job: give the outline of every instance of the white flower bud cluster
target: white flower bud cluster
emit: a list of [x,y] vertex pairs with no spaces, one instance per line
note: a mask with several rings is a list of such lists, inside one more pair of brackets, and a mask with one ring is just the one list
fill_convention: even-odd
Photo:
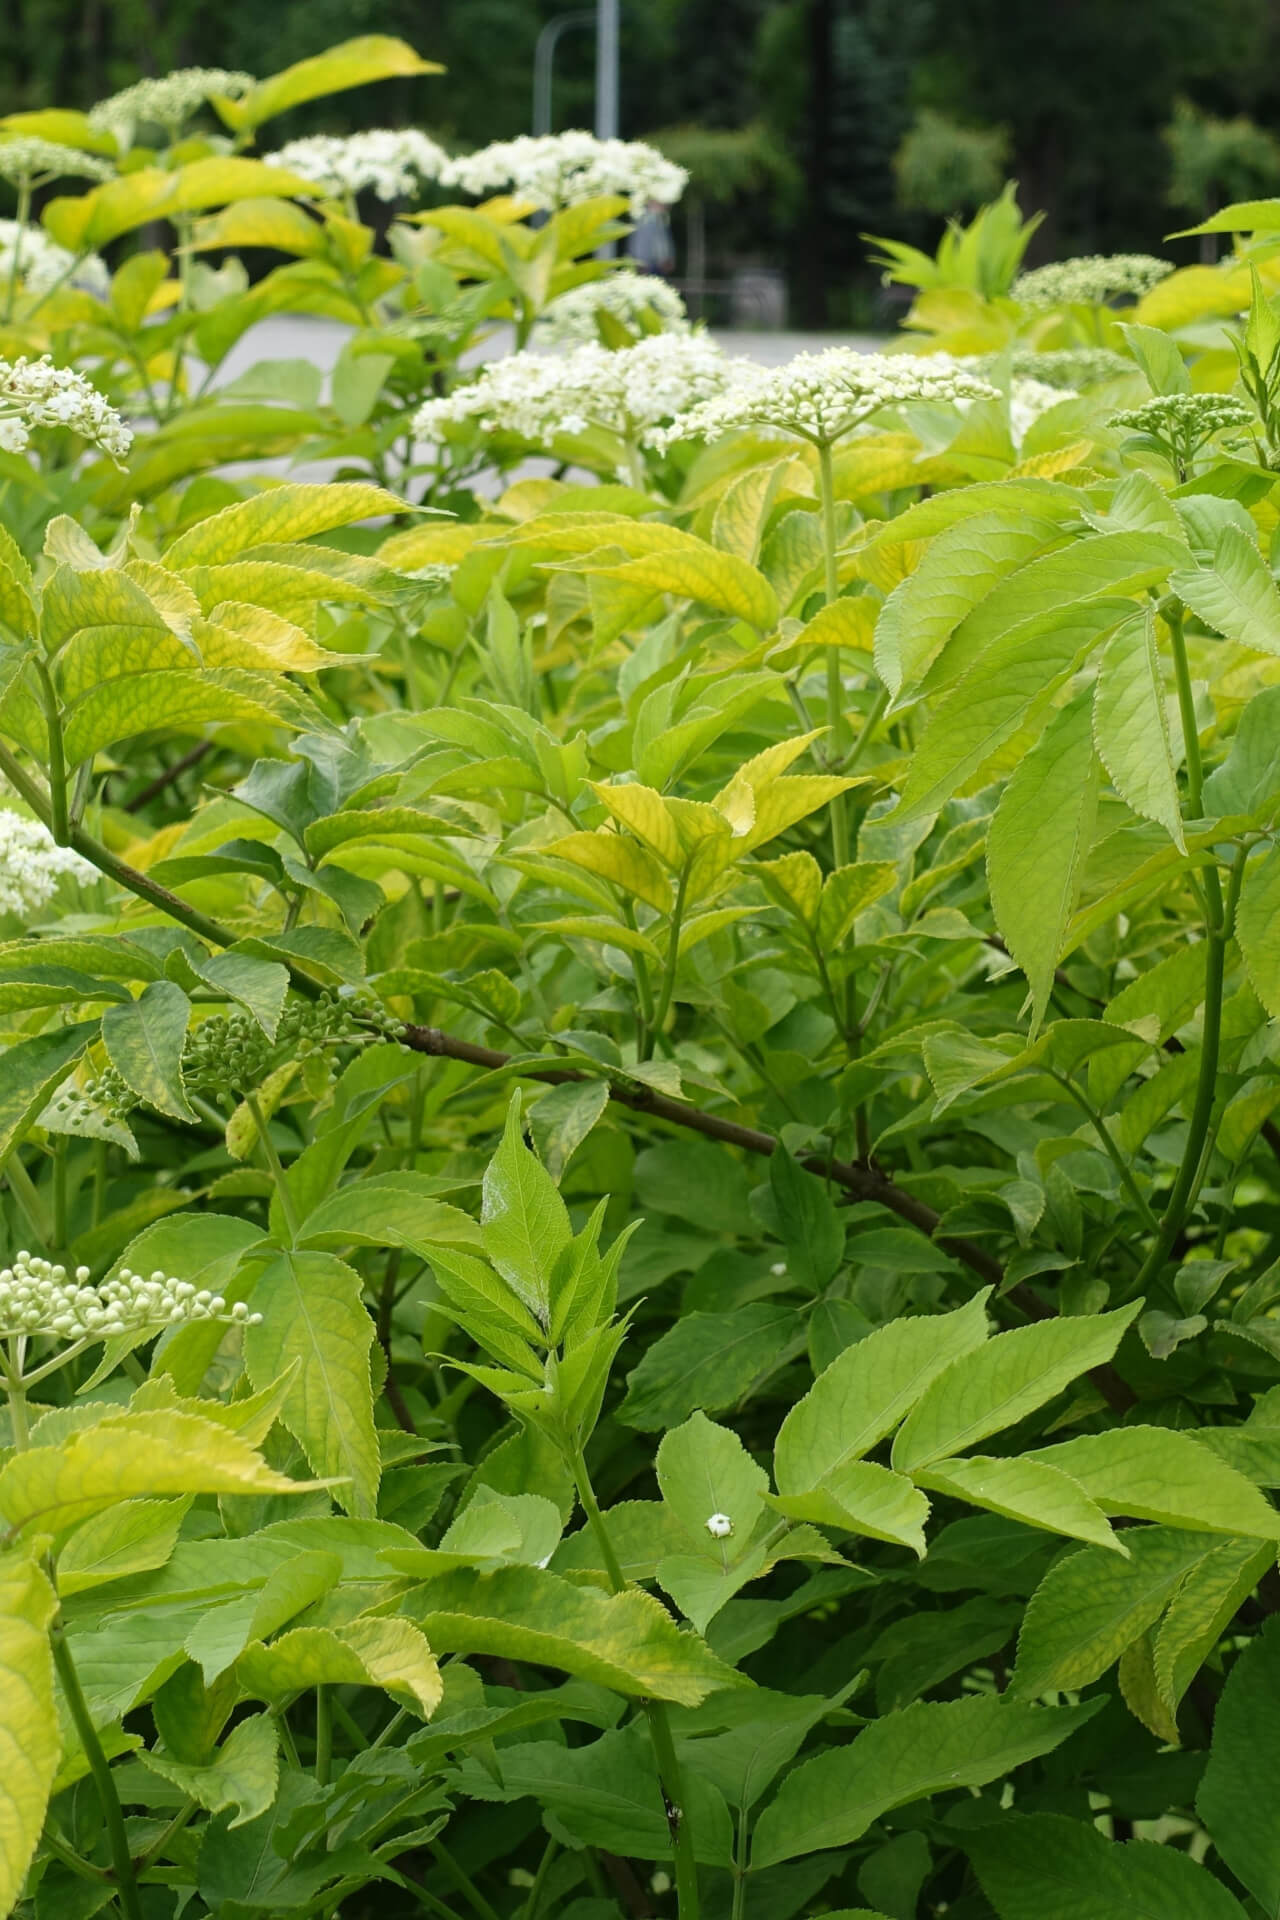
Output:
[[379,129],[342,137],[322,135],[300,138],[263,157],[268,164],[285,169],[312,183],[326,195],[340,197],[369,189],[384,203],[417,196],[421,183],[437,179],[449,160],[445,150],[426,135],[413,129],[401,130]]
[[790,362],[743,381],[726,394],[684,411],[666,431],[655,437],[660,446],[693,437],[713,440],[737,428],[760,426],[798,435],[815,443],[831,443],[854,430],[881,409],[924,401],[951,404],[996,396],[994,387],[947,356],[918,357],[865,354],[849,348],[838,347],[796,356]]
[[1044,308],[1071,304],[1102,305],[1121,295],[1137,300],[1173,270],[1172,263],[1145,254],[1121,254],[1111,256],[1089,255],[1046,265],[1020,274],[1013,283],[1010,296],[1025,307]]
[[157,1271],[144,1278],[123,1266],[97,1289],[89,1284],[90,1270],[82,1265],[69,1274],[66,1268],[21,1250],[10,1265],[0,1270],[0,1335],[52,1335],[69,1342],[99,1339],[196,1320],[221,1320],[230,1324],[257,1325],[262,1319],[239,1302],[229,1306],[223,1297]]
[[138,124],[155,124],[173,132],[212,97],[222,95],[232,98],[241,97],[256,84],[252,74],[218,69],[188,68],[176,70],[163,77],[143,79],[93,107],[88,116],[93,127],[111,133],[126,147],[132,144]]
[[[1007,358],[1014,378],[1031,378],[1049,386],[1078,391],[1108,380],[1137,372],[1136,364],[1124,355],[1105,347],[1081,347],[1040,351],[1033,349],[1016,349]],[[985,375],[999,371],[1007,356],[1001,354],[979,356],[972,364],[977,371]]]
[[32,429],[67,427],[118,461],[130,450],[133,432],[86,377],[71,368],[58,368],[48,356],[33,361],[24,356],[13,362],[0,360],[0,448],[14,453],[26,450]]
[[1049,384],[1038,379],[1015,376],[1011,384],[1009,409],[1011,438],[1019,448],[1029,429],[1040,416],[1051,408],[1077,396],[1071,390]]
[[733,1533],[733,1524],[730,1516],[722,1512],[715,1512],[710,1515],[704,1523],[707,1531],[713,1538],[720,1539],[728,1537]]
[[651,200],[667,206],[679,200],[688,182],[688,173],[645,142],[602,139],[579,129],[553,135],[529,136],[498,142],[450,162],[441,175],[441,183],[479,196],[506,189],[550,212],[600,195],[624,195],[629,199],[632,216],[638,218]]
[[653,445],[659,425],[689,405],[728,392],[740,382],[758,377],[749,362],[727,356],[706,335],[669,333],[646,336],[633,346],[613,352],[600,345],[582,345],[561,358],[524,351],[487,364],[474,382],[419,408],[414,429],[422,439],[438,440],[448,425],[476,421],[485,433],[503,432],[537,445],[548,445],[558,434],[580,434],[594,425]]
[[109,276],[104,262],[94,253],[78,261],[74,254],[51,239],[42,228],[3,218],[0,222],[0,286],[7,287],[14,276],[14,256],[17,255],[16,280],[26,294],[39,296],[65,280],[104,299],[108,290]]
[[31,136],[15,136],[0,140],[0,178],[15,182],[22,181],[43,183],[62,177],[78,177],[101,181],[111,177],[116,170],[107,160],[66,145]]
[[559,348],[599,342],[600,335],[595,316],[602,309],[634,330],[656,320],[664,331],[688,331],[689,324],[681,295],[661,277],[625,269],[572,288],[554,300],[543,316],[539,334],[543,344]]
[[[85,885],[97,878],[96,870],[75,851],[57,845],[43,824],[5,808],[0,808],[0,912],[16,914],[24,919],[47,905],[56,892],[58,881],[66,875]],[[0,418],[0,444],[3,444],[3,422]]]

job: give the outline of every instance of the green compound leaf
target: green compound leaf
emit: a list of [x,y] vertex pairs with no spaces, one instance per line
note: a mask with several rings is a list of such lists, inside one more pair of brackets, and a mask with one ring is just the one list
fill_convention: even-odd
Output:
[[884,1812],[947,1789],[975,1787],[1007,1774],[1023,1762],[1051,1751],[1092,1716],[1102,1702],[1096,1700],[1074,1707],[1038,1709],[990,1696],[942,1703],[918,1703],[877,1720],[847,1746],[831,1749],[794,1769],[759,1819],[751,1852],[753,1870],[823,1848],[847,1846],[858,1839]]
[[103,1018],[102,1037],[109,1060],[134,1093],[162,1114],[194,1124],[198,1118],[186,1095],[182,1079],[181,1060],[191,1009],[189,998],[175,982],[160,979],[147,985],[137,1000],[108,1008]]
[[983,1888],[1001,1920],[1046,1920],[1047,1915],[1070,1915],[1072,1920],[1209,1920],[1244,1920],[1244,1909],[1223,1884],[1176,1847],[1137,1840],[1119,1845],[1086,1822],[1052,1814],[1021,1815],[1005,1812],[995,1827],[976,1832],[963,1840]]
[[20,1551],[0,1555],[0,1741],[0,1910],[9,1915],[22,1894],[27,1868],[43,1830],[47,1802],[61,1754],[48,1632],[57,1608],[55,1593],[35,1559]]

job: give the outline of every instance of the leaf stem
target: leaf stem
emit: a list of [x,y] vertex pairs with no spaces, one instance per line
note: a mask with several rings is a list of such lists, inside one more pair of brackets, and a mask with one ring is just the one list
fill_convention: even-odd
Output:
[[33,653],[31,657],[40,685],[41,701],[45,716],[48,736],[48,777],[50,804],[50,830],[57,845],[70,845],[71,831],[69,823],[68,786],[61,717],[56,692],[46,662],[39,654]]
[[329,1786],[332,1757],[332,1707],[331,1688],[323,1683],[316,1686],[316,1729],[314,1774],[317,1785],[322,1787]]
[[121,1805],[110,1768],[88,1710],[60,1618],[55,1622],[51,1635],[53,1660],[98,1796],[110,1846],[115,1880],[125,1920],[143,1920],[141,1903]]
[[[817,442],[824,571],[824,591],[827,604],[833,603],[839,596],[833,462],[831,442],[824,440]],[[826,658],[827,705],[833,761],[838,760],[847,734],[844,712],[844,690],[840,667],[840,649],[830,645]],[[829,805],[834,867],[839,868],[849,862],[849,830],[845,796],[841,794],[832,799]]]
[[[683,1778],[664,1703],[649,1698],[644,1703],[671,1835],[676,1875],[679,1920],[698,1920],[699,1900],[693,1838],[683,1786]],[[629,1587],[597,1501],[581,1446],[574,1446],[569,1455],[579,1498],[599,1549],[614,1593],[623,1593]]]
[[300,1222],[285,1172],[269,1132],[269,1124],[263,1114],[256,1093],[245,1095],[245,1103],[254,1121],[272,1179],[281,1202],[281,1207],[292,1242],[296,1243],[300,1229]]
[[431,1853],[476,1914],[479,1920],[500,1920],[500,1916],[484,1896],[448,1849],[437,1839],[430,1843]]

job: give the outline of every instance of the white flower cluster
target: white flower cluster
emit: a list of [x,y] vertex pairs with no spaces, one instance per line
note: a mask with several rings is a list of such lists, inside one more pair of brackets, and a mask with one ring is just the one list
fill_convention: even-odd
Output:
[[657,440],[661,446],[692,437],[712,439],[740,427],[760,426],[794,434],[818,444],[830,444],[853,430],[882,409],[921,401],[951,403],[996,396],[994,387],[946,356],[916,357],[864,354],[849,348],[838,347],[799,355],[782,366],[741,382],[727,393],[684,411]]
[[93,253],[80,260],[70,251],[52,240],[42,228],[0,218],[0,287],[7,287],[14,274],[14,255],[17,254],[16,278],[25,293],[39,296],[64,280],[104,298],[110,281],[104,262]]
[[242,1325],[261,1324],[261,1314],[251,1314],[243,1302],[229,1306],[223,1297],[156,1271],[145,1279],[123,1266],[99,1288],[89,1285],[90,1269],[81,1265],[69,1276],[66,1268],[21,1250],[15,1255],[12,1265],[0,1270],[0,1336],[54,1335],[68,1341],[94,1340],[194,1320],[223,1320]]
[[664,331],[686,331],[689,326],[684,303],[678,291],[661,278],[626,269],[576,286],[555,299],[542,318],[540,338],[547,346],[562,347],[598,342],[600,337],[595,315],[602,309],[633,329],[642,328],[645,318],[656,319]]
[[415,418],[415,431],[422,439],[438,440],[446,426],[475,420],[486,433],[503,432],[542,446],[561,434],[580,434],[595,425],[651,445],[657,444],[659,426],[684,407],[731,391],[740,381],[757,378],[757,370],[744,360],[729,358],[706,335],[668,333],[646,336],[633,346],[612,352],[599,345],[582,345],[560,358],[526,351],[487,364],[475,381],[444,398],[425,402]]
[[1141,297],[1173,270],[1171,263],[1145,254],[1121,254],[1110,256],[1088,255],[1050,264],[1020,274],[1013,283],[1010,296],[1024,306],[1042,308],[1070,304],[1101,305],[1118,296]]
[[628,197],[632,216],[638,218],[651,200],[667,206],[681,199],[689,174],[645,142],[601,139],[585,131],[573,130],[554,135],[528,136],[498,142],[450,162],[440,175],[441,183],[479,196],[507,189],[542,208],[553,211],[597,196],[619,194]]
[[173,133],[214,95],[240,98],[256,84],[252,74],[219,69],[185,68],[159,78],[144,78],[92,108],[88,117],[93,127],[110,133],[125,146],[131,145],[139,124],[160,125]]
[[0,912],[15,913],[25,920],[50,902],[62,877],[67,875],[84,884],[97,878],[96,870],[75,851],[57,845],[43,824],[5,808],[0,808]]
[[1040,416],[1051,408],[1077,396],[1069,389],[1055,386],[1038,379],[1014,375],[1011,385],[1009,410],[1011,436],[1016,446],[1020,446],[1029,429]]
[[57,368],[48,356],[33,361],[24,356],[11,363],[0,359],[0,450],[22,453],[28,445],[32,428],[67,427],[118,461],[128,452],[134,435],[121,418],[85,376],[69,368]]
[[1032,349],[1017,349],[1010,355],[994,354],[982,356],[972,363],[977,371],[985,374],[998,371],[1007,358],[1014,377],[1031,378],[1049,386],[1078,391],[1107,380],[1133,374],[1137,371],[1135,363],[1124,355],[1105,347],[1080,347],[1039,351]]
[[342,137],[323,135],[300,138],[263,157],[268,164],[286,169],[313,183],[327,195],[338,197],[370,189],[384,203],[416,196],[421,182],[437,179],[449,160],[444,148],[419,131],[380,129]]
[[711,1514],[704,1523],[707,1531],[713,1538],[722,1539],[731,1535],[733,1531],[733,1524],[730,1516],[718,1511]]
[[75,148],[32,136],[15,136],[0,140],[0,177],[13,182],[23,181],[44,183],[60,177],[79,177],[101,181],[111,177],[115,170],[108,161]]

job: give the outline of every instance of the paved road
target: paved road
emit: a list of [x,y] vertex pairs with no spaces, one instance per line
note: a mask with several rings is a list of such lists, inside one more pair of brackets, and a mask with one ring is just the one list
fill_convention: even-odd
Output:
[[[331,367],[349,330],[337,322],[312,317],[283,315],[266,319],[250,330],[228,355],[221,379],[233,379],[255,364],[266,360],[300,358],[327,369]],[[821,334],[790,332],[725,331],[713,331],[713,336],[730,354],[741,354],[766,365],[779,365],[801,351],[814,351],[830,345],[848,345],[864,351],[874,350],[883,343],[879,337],[863,334]],[[473,356],[479,360],[510,350],[509,330],[499,329]]]

